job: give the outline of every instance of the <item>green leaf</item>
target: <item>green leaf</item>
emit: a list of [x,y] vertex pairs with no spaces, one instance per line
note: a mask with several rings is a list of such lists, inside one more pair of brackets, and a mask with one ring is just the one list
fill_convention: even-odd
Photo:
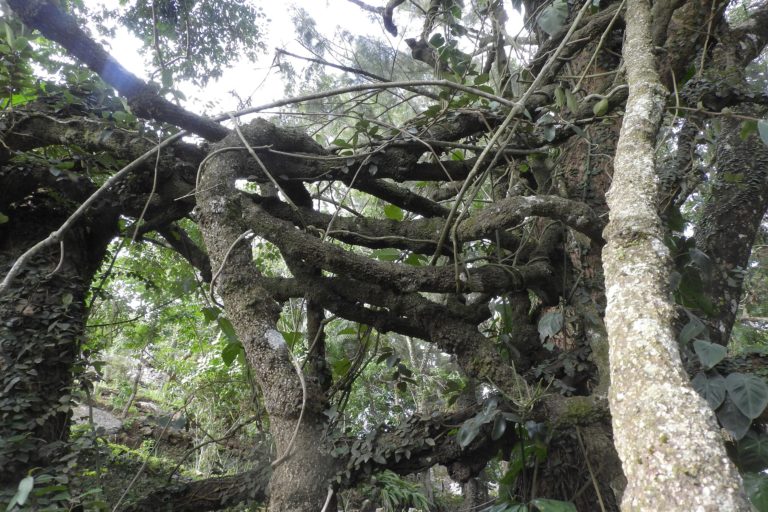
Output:
[[693,345],[694,350],[701,362],[703,367],[710,370],[712,368],[725,358],[727,350],[724,346],[706,341],[700,340],[694,340]]
[[546,114],[539,119],[536,124],[541,128],[543,137],[550,143],[556,136],[556,122],[554,117],[550,114]]
[[768,404],[768,386],[762,378],[756,376],[739,373],[732,373],[727,376],[726,381],[726,388],[732,401],[744,415],[751,419],[758,418]]
[[438,33],[437,33],[430,37],[429,41],[429,45],[435,48],[439,48],[443,46],[445,43],[445,39],[442,34]]
[[679,343],[686,344],[694,338],[699,337],[702,333],[706,332],[706,326],[697,316],[687,311],[689,321],[682,329],[679,336]]
[[725,378],[716,372],[712,375],[708,376],[704,372],[700,372],[690,381],[693,387],[707,402],[713,410],[717,409],[724,401],[726,395]]
[[352,148],[353,146],[346,141],[340,138],[337,138],[331,142],[331,144],[341,148]]
[[554,0],[542,13],[538,18],[537,22],[541,29],[545,31],[551,37],[563,27],[568,15],[568,5],[566,0]]
[[10,511],[14,509],[16,505],[24,505],[26,502],[30,493],[34,486],[34,477],[30,475],[21,480],[15,494],[8,505],[5,511]]
[[503,415],[497,414],[495,418],[491,436],[492,440],[497,440],[501,438],[506,430],[507,423]]
[[737,443],[738,464],[741,471],[748,471],[761,472],[768,468],[768,434],[750,431],[744,438]]
[[404,261],[405,264],[413,266],[424,266],[428,260],[427,261],[427,257],[421,254],[411,253]]
[[221,312],[220,308],[212,307],[205,307],[201,309],[206,322],[212,322],[218,318]]
[[558,85],[554,91],[555,97],[555,102],[557,107],[560,108],[564,107],[566,103],[566,96],[565,91],[562,86]]
[[763,119],[758,121],[757,125],[758,133],[760,137],[764,144],[768,145],[768,119]]
[[341,359],[334,362],[331,366],[334,377],[342,377],[347,374],[351,366],[350,360],[346,357]]
[[746,492],[752,504],[758,512],[768,512],[768,475],[755,473],[746,473],[742,475]]
[[388,368],[392,368],[397,364],[399,363],[400,359],[400,357],[395,354],[391,354],[393,355],[389,355],[386,359],[386,365]]
[[402,209],[394,205],[389,204],[384,207],[384,212],[385,216],[389,219],[398,221],[402,221],[404,217],[404,213]]
[[551,311],[543,314],[538,323],[538,330],[541,342],[544,342],[547,338],[556,334],[562,329],[563,323],[563,316],[562,312],[558,310],[559,311]]
[[74,298],[72,293],[67,292],[62,295],[62,305],[67,306],[68,306],[72,303]]
[[13,45],[14,37],[13,30],[9,23],[5,22],[2,24],[4,25],[6,41],[10,47]]
[[608,98],[604,98],[599,101],[593,106],[593,112],[595,116],[600,117],[604,115],[608,112],[610,105]]
[[741,124],[740,136],[742,140],[746,140],[752,133],[756,133],[758,130],[758,124],[756,120],[744,120]]
[[576,97],[570,89],[565,90],[566,99],[566,103],[570,111],[573,113],[577,112],[579,109],[579,103]]
[[392,262],[400,258],[401,253],[398,249],[390,248],[385,248],[372,251],[373,256],[378,260]]
[[488,73],[482,73],[484,74],[477,75],[474,79],[473,81],[474,85],[480,85],[484,84],[488,82],[490,77]]
[[457,438],[459,445],[462,449],[467,447],[475,438],[479,432],[480,425],[475,418],[470,418],[463,423],[457,435]]
[[296,344],[296,343],[300,342],[303,336],[302,332],[294,331],[280,331],[281,334],[287,345],[292,349]]
[[217,322],[221,330],[225,335],[228,339],[230,343],[235,343],[240,344],[239,339],[232,324],[229,319],[220,316],[217,318]]
[[29,42],[27,38],[22,36],[19,36],[14,40],[12,45],[13,49],[20,52],[24,50],[29,46]]
[[243,349],[242,345],[238,342],[239,343],[228,343],[222,351],[222,358],[226,366],[231,366],[233,362],[241,352]]
[[716,414],[722,426],[737,440],[743,438],[748,431],[751,423],[751,419],[744,415],[732,401],[729,397],[718,410]]
[[528,507],[524,504],[514,504],[510,505],[506,503],[501,503],[485,509],[482,509],[482,512],[528,512]]
[[576,506],[572,503],[558,500],[541,498],[538,498],[531,501],[531,505],[535,506],[540,512],[577,512]]

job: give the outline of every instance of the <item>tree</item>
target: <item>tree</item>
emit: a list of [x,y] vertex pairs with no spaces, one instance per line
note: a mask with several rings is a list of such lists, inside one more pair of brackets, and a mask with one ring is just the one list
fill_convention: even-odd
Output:
[[[333,64],[358,81],[340,89],[304,95],[268,107],[295,105],[355,93],[388,96],[357,110],[345,101],[329,114],[340,132],[330,137],[309,127],[237,118],[266,109],[256,106],[220,119],[204,118],[164,98],[174,75],[191,77],[199,62],[173,68],[157,49],[164,89],[145,83],[126,71],[54,2],[9,0],[9,5],[43,46],[31,47],[20,25],[10,25],[5,46],[4,148],[0,154],[0,264],[7,274],[0,288],[0,390],[0,481],[10,492],[33,466],[66,475],[69,397],[88,311],[85,298],[113,236],[147,241],[153,232],[197,269],[234,330],[260,388],[277,457],[264,469],[157,491],[128,509],[157,508],[159,499],[172,510],[218,509],[243,500],[269,501],[270,511],[332,510],[338,494],[385,470],[404,475],[445,464],[454,480],[467,484],[497,456],[509,461],[496,511],[524,502],[542,510],[565,510],[569,500],[581,509],[749,510],[741,478],[727,454],[711,409],[730,433],[735,462],[745,472],[743,439],[762,439],[756,426],[768,400],[766,383],[733,367],[725,357],[751,251],[768,205],[768,121],[764,120],[767,98],[754,73],[768,41],[768,3],[690,0],[673,2],[521,2],[533,41],[506,34],[507,7],[501,2],[391,2],[381,7],[354,0],[397,35],[400,11],[415,8],[424,21],[420,33],[407,40],[412,58],[429,66],[439,80],[398,80],[365,69],[365,61]],[[413,412],[394,423],[341,428],[339,397],[362,381],[360,367],[334,356],[334,320],[353,322],[360,331],[416,337],[450,356],[467,382],[467,391],[455,407]],[[29,61],[50,50],[43,38],[53,41],[106,82],[84,80],[66,85],[34,81]],[[365,345],[363,352],[394,369],[402,393],[413,371],[396,354]],[[281,328],[282,304],[297,297],[303,302],[303,340]],[[278,250],[284,275],[271,275],[255,264],[252,240]],[[145,31],[170,28],[141,2],[129,22]],[[750,473],[746,478],[753,502],[759,504],[766,481]],[[183,6],[189,27],[196,13],[189,2],[164,2],[165,8]],[[324,54],[309,57],[315,64],[331,65]],[[524,44],[530,59],[511,59]],[[207,143],[186,142],[183,134],[196,134]],[[234,43],[249,41],[237,28]],[[763,458],[748,471],[768,468]],[[416,113],[404,119],[399,104]]]

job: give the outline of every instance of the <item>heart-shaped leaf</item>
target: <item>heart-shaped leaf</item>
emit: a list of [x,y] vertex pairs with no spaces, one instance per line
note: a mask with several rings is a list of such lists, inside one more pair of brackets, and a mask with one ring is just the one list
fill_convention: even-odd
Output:
[[700,360],[703,367],[710,370],[712,368],[725,358],[727,351],[725,346],[701,340],[694,340],[693,347]]
[[744,415],[734,403],[728,398],[717,412],[717,416],[722,426],[731,433],[736,440],[743,438],[747,432],[751,423],[751,419]]
[[692,379],[691,383],[693,387],[708,403],[713,410],[717,409],[725,400],[726,392],[725,378],[721,375],[717,373],[710,375],[700,372]]
[[768,404],[768,386],[763,379],[756,376],[739,373],[731,373],[726,379],[726,388],[732,401],[744,415],[751,419],[758,418]]

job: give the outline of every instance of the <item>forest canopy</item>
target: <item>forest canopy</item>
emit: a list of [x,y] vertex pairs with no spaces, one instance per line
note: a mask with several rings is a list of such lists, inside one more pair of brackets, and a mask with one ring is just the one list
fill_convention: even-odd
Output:
[[[716,0],[334,0],[320,13],[316,5],[290,7],[292,44],[270,47],[287,30],[259,0],[124,0],[104,4],[79,0],[2,0],[0,41],[0,475],[0,501],[8,510],[78,510],[461,511],[768,510],[768,370],[768,269],[764,266],[768,233],[768,2]],[[139,77],[122,63],[126,41],[141,48],[145,69]],[[266,61],[266,80],[253,78]]]

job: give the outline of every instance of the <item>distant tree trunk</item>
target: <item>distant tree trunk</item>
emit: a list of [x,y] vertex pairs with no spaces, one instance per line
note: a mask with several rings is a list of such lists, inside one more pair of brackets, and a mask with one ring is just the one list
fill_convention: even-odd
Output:
[[[0,298],[0,434],[0,487],[14,486],[33,467],[46,467],[55,462],[67,440],[72,396],[73,367],[83,335],[86,314],[84,301],[93,276],[105,253],[105,249],[116,227],[116,216],[102,213],[76,225],[65,237],[62,251],[57,247],[37,254]],[[45,191],[39,190],[17,201],[7,203],[2,209],[10,220],[0,226],[0,275],[5,275],[13,263],[24,251],[59,227],[71,212],[69,200],[46,195]],[[14,171],[6,175],[0,169],[0,187],[12,188],[9,182]]]
[[135,399],[141,379],[143,368],[142,363],[139,363],[133,383],[131,393],[121,413],[121,418],[126,418],[128,414],[130,407]]
[[628,483],[623,498],[623,509],[679,511],[700,510],[750,510],[739,475],[727,456],[713,415],[706,402],[694,392],[684,371],[672,326],[674,311],[670,298],[669,256],[657,208],[658,195],[655,172],[655,143],[665,102],[665,92],[657,73],[651,38],[650,6],[648,0],[628,0],[625,54],[630,91],[616,155],[613,182],[608,197],[611,219],[605,233],[607,244],[603,253],[608,304],[605,317],[609,338],[611,380],[610,401],[616,445]]
[[462,484],[462,492],[464,499],[459,512],[473,512],[477,510],[481,510],[489,505],[489,498],[488,487],[484,479],[480,476],[471,478]]

